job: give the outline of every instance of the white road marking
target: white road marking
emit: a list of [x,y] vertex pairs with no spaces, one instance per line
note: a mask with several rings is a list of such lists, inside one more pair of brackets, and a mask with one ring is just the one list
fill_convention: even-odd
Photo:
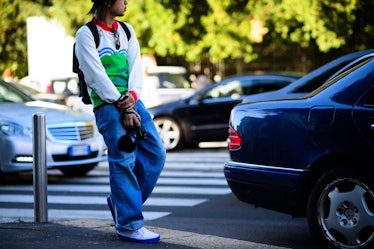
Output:
[[[94,205],[107,205],[106,199],[105,197],[89,196],[70,196],[52,195],[47,196],[47,202],[50,204],[57,204]],[[146,206],[163,206],[186,207],[192,207],[200,204],[208,200],[208,199],[179,198],[154,198],[150,197],[144,204]],[[34,195],[6,195],[0,195],[1,197],[0,202],[7,203],[34,203]]]

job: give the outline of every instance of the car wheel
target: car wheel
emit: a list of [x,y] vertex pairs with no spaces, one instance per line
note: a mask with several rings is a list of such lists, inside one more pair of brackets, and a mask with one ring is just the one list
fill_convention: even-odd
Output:
[[181,148],[182,141],[181,136],[181,130],[178,124],[173,120],[169,118],[156,118],[155,117],[154,122],[157,128],[159,134],[162,140],[164,146],[167,151],[175,150]]
[[316,184],[312,190],[308,200],[307,209],[308,222],[312,233],[326,248],[357,249],[363,249],[374,248],[374,183],[372,177],[374,172],[366,170],[356,169],[334,169],[324,174]]
[[74,177],[84,176],[90,171],[96,167],[97,165],[95,162],[94,164],[90,164],[84,165],[75,166],[59,167],[59,169],[65,176]]

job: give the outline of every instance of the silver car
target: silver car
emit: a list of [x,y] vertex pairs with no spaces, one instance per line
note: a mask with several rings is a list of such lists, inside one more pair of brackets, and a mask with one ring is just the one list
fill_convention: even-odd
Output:
[[36,100],[14,84],[0,80],[0,174],[4,175],[10,173],[33,170],[33,157],[32,116],[36,113],[44,113],[46,122],[46,164],[48,169],[55,168],[61,170],[65,175],[74,176],[84,175],[96,166],[98,163],[107,159],[106,152],[106,147],[101,135],[98,133],[93,116],[78,112],[73,112],[64,106]]

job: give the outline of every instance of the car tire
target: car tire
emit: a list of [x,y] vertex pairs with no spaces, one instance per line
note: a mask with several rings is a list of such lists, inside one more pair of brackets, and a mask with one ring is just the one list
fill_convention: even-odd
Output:
[[173,119],[165,117],[161,117],[153,119],[159,134],[162,140],[162,142],[166,150],[169,151],[180,149],[182,146],[182,135],[180,126]]
[[326,248],[355,249],[365,249],[374,248],[374,183],[372,177],[374,172],[368,170],[356,168],[333,169],[324,174],[314,186],[308,199],[307,210],[308,223],[312,233]]
[[85,176],[86,174],[97,166],[97,163],[93,163],[95,164],[90,164],[74,166],[60,167],[59,166],[59,170],[66,176],[73,177]]

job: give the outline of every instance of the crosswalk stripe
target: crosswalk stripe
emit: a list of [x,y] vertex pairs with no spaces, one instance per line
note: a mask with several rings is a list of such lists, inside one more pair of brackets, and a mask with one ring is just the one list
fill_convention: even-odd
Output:
[[224,162],[222,162],[222,165],[215,163],[192,163],[174,162],[170,162],[165,165],[165,169],[182,169],[184,170],[189,169],[187,170],[196,169],[215,170],[223,170],[224,164]]
[[[149,207],[143,213],[145,220],[151,220],[158,219],[171,214],[171,212],[158,212],[148,211],[154,207],[194,207],[210,200],[205,196],[218,195],[225,195],[231,193],[223,172],[223,166],[229,155],[218,153],[197,153],[175,154],[171,153],[167,155],[166,163],[163,171],[151,196],[143,205]],[[107,163],[103,163],[88,173],[87,177],[61,177],[62,173],[58,170],[49,170],[48,173],[51,177],[47,186],[48,194],[47,203],[52,205],[53,209],[48,209],[49,221],[55,221],[81,219],[113,220],[106,206],[106,194],[110,193],[109,180],[109,169]],[[33,221],[34,217],[34,210],[31,208],[25,208],[22,204],[30,206],[34,201],[33,191],[34,191],[33,185],[6,185],[0,187],[0,222]],[[89,205],[103,205],[96,210],[90,210]],[[57,205],[69,205],[69,209],[62,209]],[[166,197],[174,195],[178,198],[174,198]]]
[[220,178],[225,179],[223,172],[215,172],[197,171],[173,171],[169,170],[167,171],[163,171],[161,174],[161,178],[162,176],[169,177],[185,177],[204,178],[208,177],[213,178]]
[[[88,196],[62,196],[50,195],[46,198],[49,204],[96,204],[101,205],[106,204],[106,198],[102,197]],[[163,206],[186,207],[192,207],[207,201],[207,199],[181,198],[155,198],[151,197],[143,204],[146,206]],[[0,202],[7,203],[34,203],[34,199],[33,195],[1,195]]]
[[[109,210],[82,210],[60,209],[48,209],[48,220],[51,221],[67,220],[76,219],[87,219],[108,220],[113,220]],[[0,208],[0,213],[8,215],[6,216],[8,217],[0,216],[0,223],[20,221],[31,222],[34,220],[34,213],[33,209],[20,209],[4,208]],[[143,215],[145,220],[153,220],[161,218],[171,214],[170,212],[159,212],[143,211]]]
[[207,188],[187,187],[174,187],[176,186],[168,187],[163,187],[159,186],[161,187],[156,187],[153,192],[154,193],[172,193],[185,194],[204,195],[223,195],[231,193],[231,190],[228,188]]
[[[230,193],[232,191],[227,187],[223,188],[197,187],[189,187],[185,186],[181,187],[175,186],[168,187],[162,186],[156,186],[153,193],[164,194],[174,193],[175,194],[183,194],[206,195],[222,195]],[[89,185],[70,185],[60,184],[58,185],[48,185],[47,188],[48,191],[61,192],[75,192],[96,193],[110,193],[110,187],[106,185],[105,186]],[[6,186],[1,188],[2,190],[21,191],[33,191],[33,186]]]
[[216,185],[227,186],[227,181],[223,179],[211,179],[207,178],[191,179],[186,179],[168,178],[160,178],[157,183],[159,184],[163,184],[184,185],[184,184],[189,185],[207,185],[211,186],[212,185]]
[[[170,184],[177,185],[216,185],[227,186],[227,182],[225,179],[221,179],[203,178],[204,177],[198,178],[179,178],[161,177],[160,179],[159,177],[157,184],[170,185]],[[59,182],[68,183],[72,183],[76,182],[83,183],[98,183],[102,184],[103,183],[108,183],[109,185],[109,179],[108,177],[104,177],[96,178],[91,177],[89,178],[79,179],[75,178],[69,179],[64,179]]]
[[[223,172],[219,172],[193,171],[175,171],[170,170],[166,171],[163,171],[160,176],[160,180],[163,177],[176,177],[177,179],[184,178],[191,178],[198,179],[202,178],[217,179],[221,179],[225,180],[225,177]],[[67,180],[60,181],[62,182],[66,181],[67,182],[71,182],[78,181],[84,183],[89,182],[93,182],[97,183],[98,178],[100,183],[109,183],[109,173],[108,171],[98,170],[93,170],[84,178],[74,178],[76,177],[65,179]],[[59,171],[58,174],[62,174]]]
[[174,161],[181,162],[193,162],[202,163],[206,162],[219,164],[228,160],[229,158],[229,153],[218,153],[212,152],[208,153],[204,152],[199,152],[195,151],[193,152],[183,152],[182,154],[178,153],[167,153],[166,160],[167,164],[169,162],[176,162]]

